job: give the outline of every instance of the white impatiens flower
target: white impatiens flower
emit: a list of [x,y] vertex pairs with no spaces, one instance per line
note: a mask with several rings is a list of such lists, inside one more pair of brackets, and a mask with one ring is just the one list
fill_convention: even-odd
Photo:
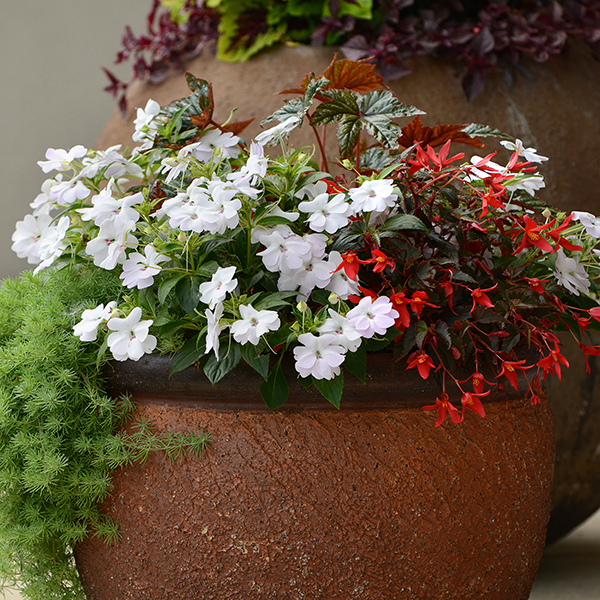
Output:
[[53,170],[64,171],[71,169],[71,164],[74,160],[83,158],[87,154],[88,150],[83,145],[76,145],[68,151],[61,149],[57,149],[49,148],[46,152],[46,161],[38,161],[38,165],[42,168],[43,172],[47,173]]
[[286,137],[288,133],[297,127],[301,123],[297,116],[291,116],[277,125],[260,133],[255,139],[255,142],[263,146],[273,142],[277,142],[282,138]]
[[281,291],[299,291],[300,299],[306,299],[315,288],[323,289],[330,283],[332,270],[331,265],[328,261],[316,258],[312,258],[307,261],[298,269],[289,270],[284,268],[281,273],[278,283],[278,289]]
[[207,354],[212,350],[214,350],[215,357],[219,359],[219,349],[220,345],[219,338],[220,333],[227,327],[220,324],[220,320],[223,314],[223,303],[218,303],[212,312],[209,308],[204,312],[207,320],[207,329],[205,355]]
[[332,234],[347,225],[350,212],[350,206],[346,201],[345,195],[340,193],[331,198],[327,192],[319,195],[312,200],[299,203],[298,208],[301,212],[311,213],[308,219],[309,227],[314,231],[319,232],[326,231]]
[[559,284],[572,293],[578,296],[582,291],[585,295],[589,292],[590,284],[589,278],[583,266],[578,261],[576,257],[567,257],[561,247],[556,254],[555,270],[553,273]]
[[120,276],[123,281],[123,285],[128,288],[136,287],[142,289],[149,287],[154,284],[154,278],[161,270],[159,264],[168,260],[167,256],[158,253],[151,245],[147,245],[144,250],[144,255],[137,252],[131,253],[127,258],[123,264],[123,271]]
[[280,272],[284,270],[290,271],[303,267],[304,263],[310,261],[313,256],[313,246],[302,237],[295,234],[285,225],[286,229],[278,228],[261,237],[261,243],[267,248],[256,254],[262,258],[263,263],[267,269],[272,272]]
[[395,205],[397,199],[397,195],[393,193],[393,180],[389,179],[383,179],[379,180],[368,180],[363,182],[360,187],[351,189],[348,191],[351,201],[352,210],[355,214],[362,212],[373,212],[380,213]]
[[135,307],[126,318],[112,318],[106,323],[109,330],[114,331],[107,338],[108,346],[114,358],[119,361],[124,361],[130,359],[137,361],[145,354],[150,353],[156,348],[157,340],[155,336],[149,334],[149,328],[154,321],[148,320],[141,321],[142,311],[140,307]]
[[113,310],[118,304],[114,301],[107,303],[106,308],[103,303],[92,309],[84,310],[81,316],[81,321],[73,327],[74,335],[80,338],[81,341],[88,342],[96,340],[99,326],[108,321]]
[[399,314],[393,307],[393,305],[388,297],[382,296],[374,300],[368,296],[361,299],[357,306],[350,310],[346,316],[350,325],[360,333],[362,337],[369,338],[376,334],[383,335],[393,325]]
[[197,233],[208,232],[212,234],[222,234],[228,229],[235,229],[239,223],[239,211],[242,206],[241,201],[235,197],[238,191],[232,183],[223,181],[216,177],[212,180],[201,178],[193,180],[185,192],[181,192],[174,197],[165,201],[162,206],[156,213],[156,218],[161,219],[166,215],[169,219],[169,226],[174,229],[178,228],[184,231],[193,231]]
[[135,222],[131,221],[125,221],[116,220],[104,222],[99,231],[96,237],[89,241],[86,247],[86,252],[93,257],[94,264],[99,267],[108,270],[114,269],[116,265],[125,261],[127,249],[135,249],[138,245],[138,240],[133,234],[136,228]]
[[516,139],[514,143],[510,141],[503,140],[499,143],[512,152],[517,152],[519,156],[522,156],[526,161],[530,162],[541,163],[548,160],[548,158],[537,154],[537,150],[531,147],[529,148],[525,148],[522,141],[520,139]]
[[545,183],[544,179],[541,175],[531,174],[519,174],[506,182],[505,186],[508,191],[517,191],[519,190],[524,191],[534,197],[536,191],[545,187]]
[[600,218],[590,213],[586,212],[576,211],[572,212],[573,219],[578,221],[585,227],[586,233],[596,239],[600,239]]
[[73,203],[77,200],[80,200],[88,197],[92,191],[79,179],[72,179],[63,181],[57,178],[56,183],[50,187],[49,194],[50,198],[55,201],[58,205],[68,205]]
[[361,334],[351,325],[347,318],[341,315],[329,307],[328,312],[329,316],[318,330],[319,334],[332,334],[336,336],[336,342],[343,347],[346,351],[355,352],[361,344],[362,340]]
[[216,305],[224,300],[227,294],[235,290],[237,286],[237,279],[233,279],[236,269],[235,265],[225,268],[219,267],[212,277],[210,282],[204,282],[199,287],[200,300],[204,303],[209,305],[212,310]]
[[338,295],[343,300],[347,300],[349,295],[359,295],[358,282],[351,279],[346,273],[344,269],[336,270],[343,262],[341,254],[337,251],[330,251],[328,259],[331,272],[331,278],[325,289]]
[[345,358],[345,348],[339,345],[337,336],[332,334],[327,334],[315,336],[312,332],[299,335],[298,340],[302,346],[294,347],[295,367],[296,371],[303,377],[313,377],[319,380],[323,379],[330,380],[340,374],[340,366],[343,362]]
[[250,149],[250,153],[245,165],[242,166],[239,170],[229,174],[227,178],[235,187],[239,192],[251,198],[256,199],[260,190],[255,187],[266,174],[268,165],[268,160],[264,154],[264,147],[252,141]]
[[117,198],[113,197],[112,187],[115,181],[111,180],[107,186],[98,194],[92,198],[92,207],[77,210],[82,216],[82,220],[86,221],[93,220],[95,225],[102,226],[119,221],[122,222],[138,222],[140,215],[132,206],[142,203],[144,199],[143,194],[139,192],[123,198]]
[[36,217],[42,214],[48,215],[54,206],[54,201],[50,196],[52,186],[59,182],[62,175],[58,173],[57,177],[45,180],[41,187],[41,192],[36,197],[33,202],[30,203],[30,207],[33,208],[33,216]]
[[239,308],[242,319],[234,322],[231,326],[231,332],[235,340],[242,345],[249,343],[256,346],[259,343],[261,336],[270,331],[277,331],[280,326],[280,320],[276,311],[268,310],[257,310],[249,305],[240,305]]
[[241,139],[229,132],[222,132],[217,129],[213,129],[204,132],[202,136],[192,152],[192,156],[201,162],[209,162],[212,158],[215,151],[224,158],[236,158],[239,154],[241,150],[238,144]]
[[135,130],[132,136],[133,141],[138,142],[143,142],[142,149],[146,149],[152,146],[158,127],[157,117],[160,111],[160,105],[155,101],[149,98],[145,108],[137,108],[137,115],[134,121]]
[[40,238],[38,252],[41,261],[33,272],[35,274],[51,265],[62,253],[67,246],[65,239],[66,234],[70,224],[70,218],[63,215],[55,226],[48,226],[43,232]]
[[17,222],[16,229],[11,238],[13,242],[11,249],[16,253],[19,258],[27,258],[28,263],[33,264],[38,264],[41,260],[39,250],[39,242],[45,229],[50,225],[52,218],[47,214],[42,213],[36,216],[32,215],[26,215],[22,221]]
[[127,159],[119,152],[121,144],[109,147],[106,151],[96,151],[90,156],[86,157],[83,161],[84,167],[80,173],[80,177],[92,178],[96,176],[100,170],[104,170],[103,176],[106,180],[111,178],[118,179],[127,175],[139,178],[143,177],[143,171],[141,167],[135,163]]

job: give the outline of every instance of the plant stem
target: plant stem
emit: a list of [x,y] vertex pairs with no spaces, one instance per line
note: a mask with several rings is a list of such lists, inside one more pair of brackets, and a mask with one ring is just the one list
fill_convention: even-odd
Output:
[[326,156],[324,145],[325,131],[325,125],[323,125],[323,141],[321,138],[315,126],[311,124],[310,125],[315,135],[321,156],[320,167],[321,171],[329,172],[328,162]]

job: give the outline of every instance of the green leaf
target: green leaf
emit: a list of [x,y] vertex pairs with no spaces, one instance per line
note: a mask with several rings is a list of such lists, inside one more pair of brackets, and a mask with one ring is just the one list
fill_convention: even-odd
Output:
[[419,349],[422,349],[425,338],[427,334],[428,328],[426,321],[419,320],[416,326],[415,340]]
[[313,113],[312,122],[314,126],[318,126],[335,122],[339,122],[337,137],[341,153],[343,157],[349,156],[356,145],[361,130],[365,129],[387,148],[395,149],[399,147],[398,139],[402,134],[400,126],[390,120],[394,118],[424,114],[419,109],[401,102],[389,90],[374,90],[365,94],[344,90],[326,90],[322,94],[332,99],[320,105]]
[[263,227],[269,227],[279,225],[288,225],[293,222],[284,217],[280,216],[266,216],[253,223],[253,228],[258,226]]
[[512,136],[494,128],[484,125],[476,124],[472,123],[464,127],[461,132],[465,133],[471,137],[496,137],[507,140],[513,141]]
[[195,278],[186,277],[177,282],[175,287],[177,299],[182,308],[189,314],[194,314],[194,310],[197,306],[199,301],[199,285],[197,283]]
[[198,268],[197,272],[197,276],[203,278],[210,279],[217,271],[220,265],[215,261],[209,261]]
[[289,390],[287,382],[281,366],[281,358],[272,370],[267,379],[260,384],[260,390],[263,398],[268,407],[272,410],[277,408],[285,403],[289,394]]
[[322,395],[334,406],[339,409],[343,393],[344,381],[343,371],[341,374],[330,380],[323,379],[318,380],[313,377],[313,383]]
[[184,276],[183,274],[179,274],[161,281],[158,291],[158,300],[159,304],[163,304],[167,297],[170,292],[175,286]]
[[381,350],[388,346],[392,340],[386,339],[371,338],[366,340],[365,340],[363,344],[367,352],[373,352]]
[[343,365],[346,369],[360,379],[362,383],[366,383],[366,374],[367,354],[366,349],[364,344],[363,344],[354,352],[347,352]]
[[436,331],[447,343],[449,348],[452,346],[452,342],[448,325],[445,322],[439,321],[436,327]]
[[382,226],[380,230],[416,230],[428,234],[429,230],[422,220],[414,215],[406,214],[399,214],[387,219]]
[[146,311],[150,313],[154,313],[155,309],[155,300],[154,291],[153,287],[149,287],[138,290],[138,301],[140,306]]
[[285,292],[276,292],[268,294],[266,297],[256,303],[253,307],[257,310],[264,310],[271,309],[277,307],[281,307],[289,305],[288,299],[296,296],[298,292],[283,291]]
[[358,103],[359,94],[346,90],[329,90],[322,93],[330,100],[321,104],[315,109],[312,117],[312,123],[315,127],[341,121],[347,115],[352,115],[356,117],[360,116],[360,111]]
[[298,127],[301,127],[303,119],[312,105],[315,95],[330,82],[322,77],[316,80],[312,74],[312,77],[302,98],[296,98],[286,101],[283,107],[277,110],[271,115],[261,122],[261,126],[275,120],[282,122],[293,116],[297,118],[299,122]]
[[154,326],[158,328],[160,336],[166,336],[173,333],[184,326],[188,323],[188,321],[181,319],[174,321],[167,317],[162,317],[160,322],[158,319],[154,321]]
[[337,140],[341,156],[344,158],[352,155],[357,144],[363,124],[359,118],[354,116],[346,116],[340,123],[337,130]]
[[240,347],[242,359],[265,379],[267,378],[269,369],[269,357],[266,355],[262,355],[258,356],[256,349],[252,344],[245,344]]
[[218,358],[212,352],[203,368],[204,372],[213,385],[214,385],[238,365],[242,357],[240,347],[238,344],[232,343],[225,355]]
[[181,371],[195,363],[200,357],[204,355],[205,349],[205,343],[199,343],[199,336],[195,336],[187,341],[175,356],[172,361],[169,376]]

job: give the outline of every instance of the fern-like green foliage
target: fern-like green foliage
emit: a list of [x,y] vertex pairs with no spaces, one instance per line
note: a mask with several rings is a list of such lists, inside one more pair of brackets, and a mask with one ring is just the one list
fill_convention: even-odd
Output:
[[0,288],[0,588],[18,586],[25,597],[34,600],[68,600],[85,598],[76,570],[72,552],[74,545],[89,535],[99,535],[108,542],[118,539],[118,526],[100,514],[97,507],[110,491],[112,471],[127,463],[144,459],[150,451],[163,450],[169,458],[179,457],[187,450],[201,452],[208,440],[201,434],[172,434],[165,438],[155,435],[147,423],[139,423],[127,435],[118,429],[134,409],[128,398],[112,399],[103,390],[102,368],[108,359],[99,350],[99,344],[81,342],[72,334],[72,327],[79,319],[82,311],[119,298],[123,288],[114,273],[97,269],[89,271],[66,268],[56,272],[25,273],[18,280],[5,280]]

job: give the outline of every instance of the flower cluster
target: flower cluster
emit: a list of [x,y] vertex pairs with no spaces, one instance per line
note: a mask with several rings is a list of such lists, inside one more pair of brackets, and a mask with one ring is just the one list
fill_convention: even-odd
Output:
[[[464,419],[467,408],[484,417],[483,399],[495,388],[519,387],[519,373],[524,374],[532,403],[538,402],[540,381],[568,366],[554,331],[570,329],[586,356],[600,354],[600,349],[585,343],[585,335],[600,319],[597,289],[600,219],[584,211],[565,215],[534,198],[545,183],[537,168],[546,158],[490,127],[453,125],[432,129],[422,126],[418,110],[397,100],[368,65],[344,60],[333,63],[321,77],[307,76],[294,92],[297,96],[264,122],[273,125],[248,145],[240,138],[245,123],[220,124],[214,121],[211,85],[188,74],[191,96],[163,108],[151,101],[137,113],[134,141],[140,144],[130,152],[88,150],[78,145],[68,151],[51,149],[39,164],[45,172],[55,171],[32,204],[34,212],[17,225],[12,248],[40,271],[51,266],[114,271],[122,281],[122,294],[112,302],[84,311],[73,332],[84,342],[100,341],[115,360],[136,360],[167,342],[176,349],[172,372],[197,364],[214,384],[243,361],[264,376],[263,397],[270,407],[280,406],[288,394],[281,360],[289,354],[299,377],[339,407],[345,370],[364,380],[368,351],[393,351],[393,360],[425,378],[434,377],[442,390],[436,404],[439,426],[448,414],[454,422]],[[326,126],[337,125],[341,174],[332,175],[324,152],[316,161],[312,149],[291,150],[286,139],[303,123],[314,130],[320,150]],[[463,161],[464,154],[449,155],[452,142],[484,149],[480,136],[500,136],[505,160],[492,153]],[[449,385],[461,390],[462,413],[449,401]],[[523,359],[516,349],[528,344],[538,357]],[[282,154],[269,158],[265,146],[279,142]],[[466,380],[457,374],[470,367]],[[413,118],[402,127],[395,120]]]

